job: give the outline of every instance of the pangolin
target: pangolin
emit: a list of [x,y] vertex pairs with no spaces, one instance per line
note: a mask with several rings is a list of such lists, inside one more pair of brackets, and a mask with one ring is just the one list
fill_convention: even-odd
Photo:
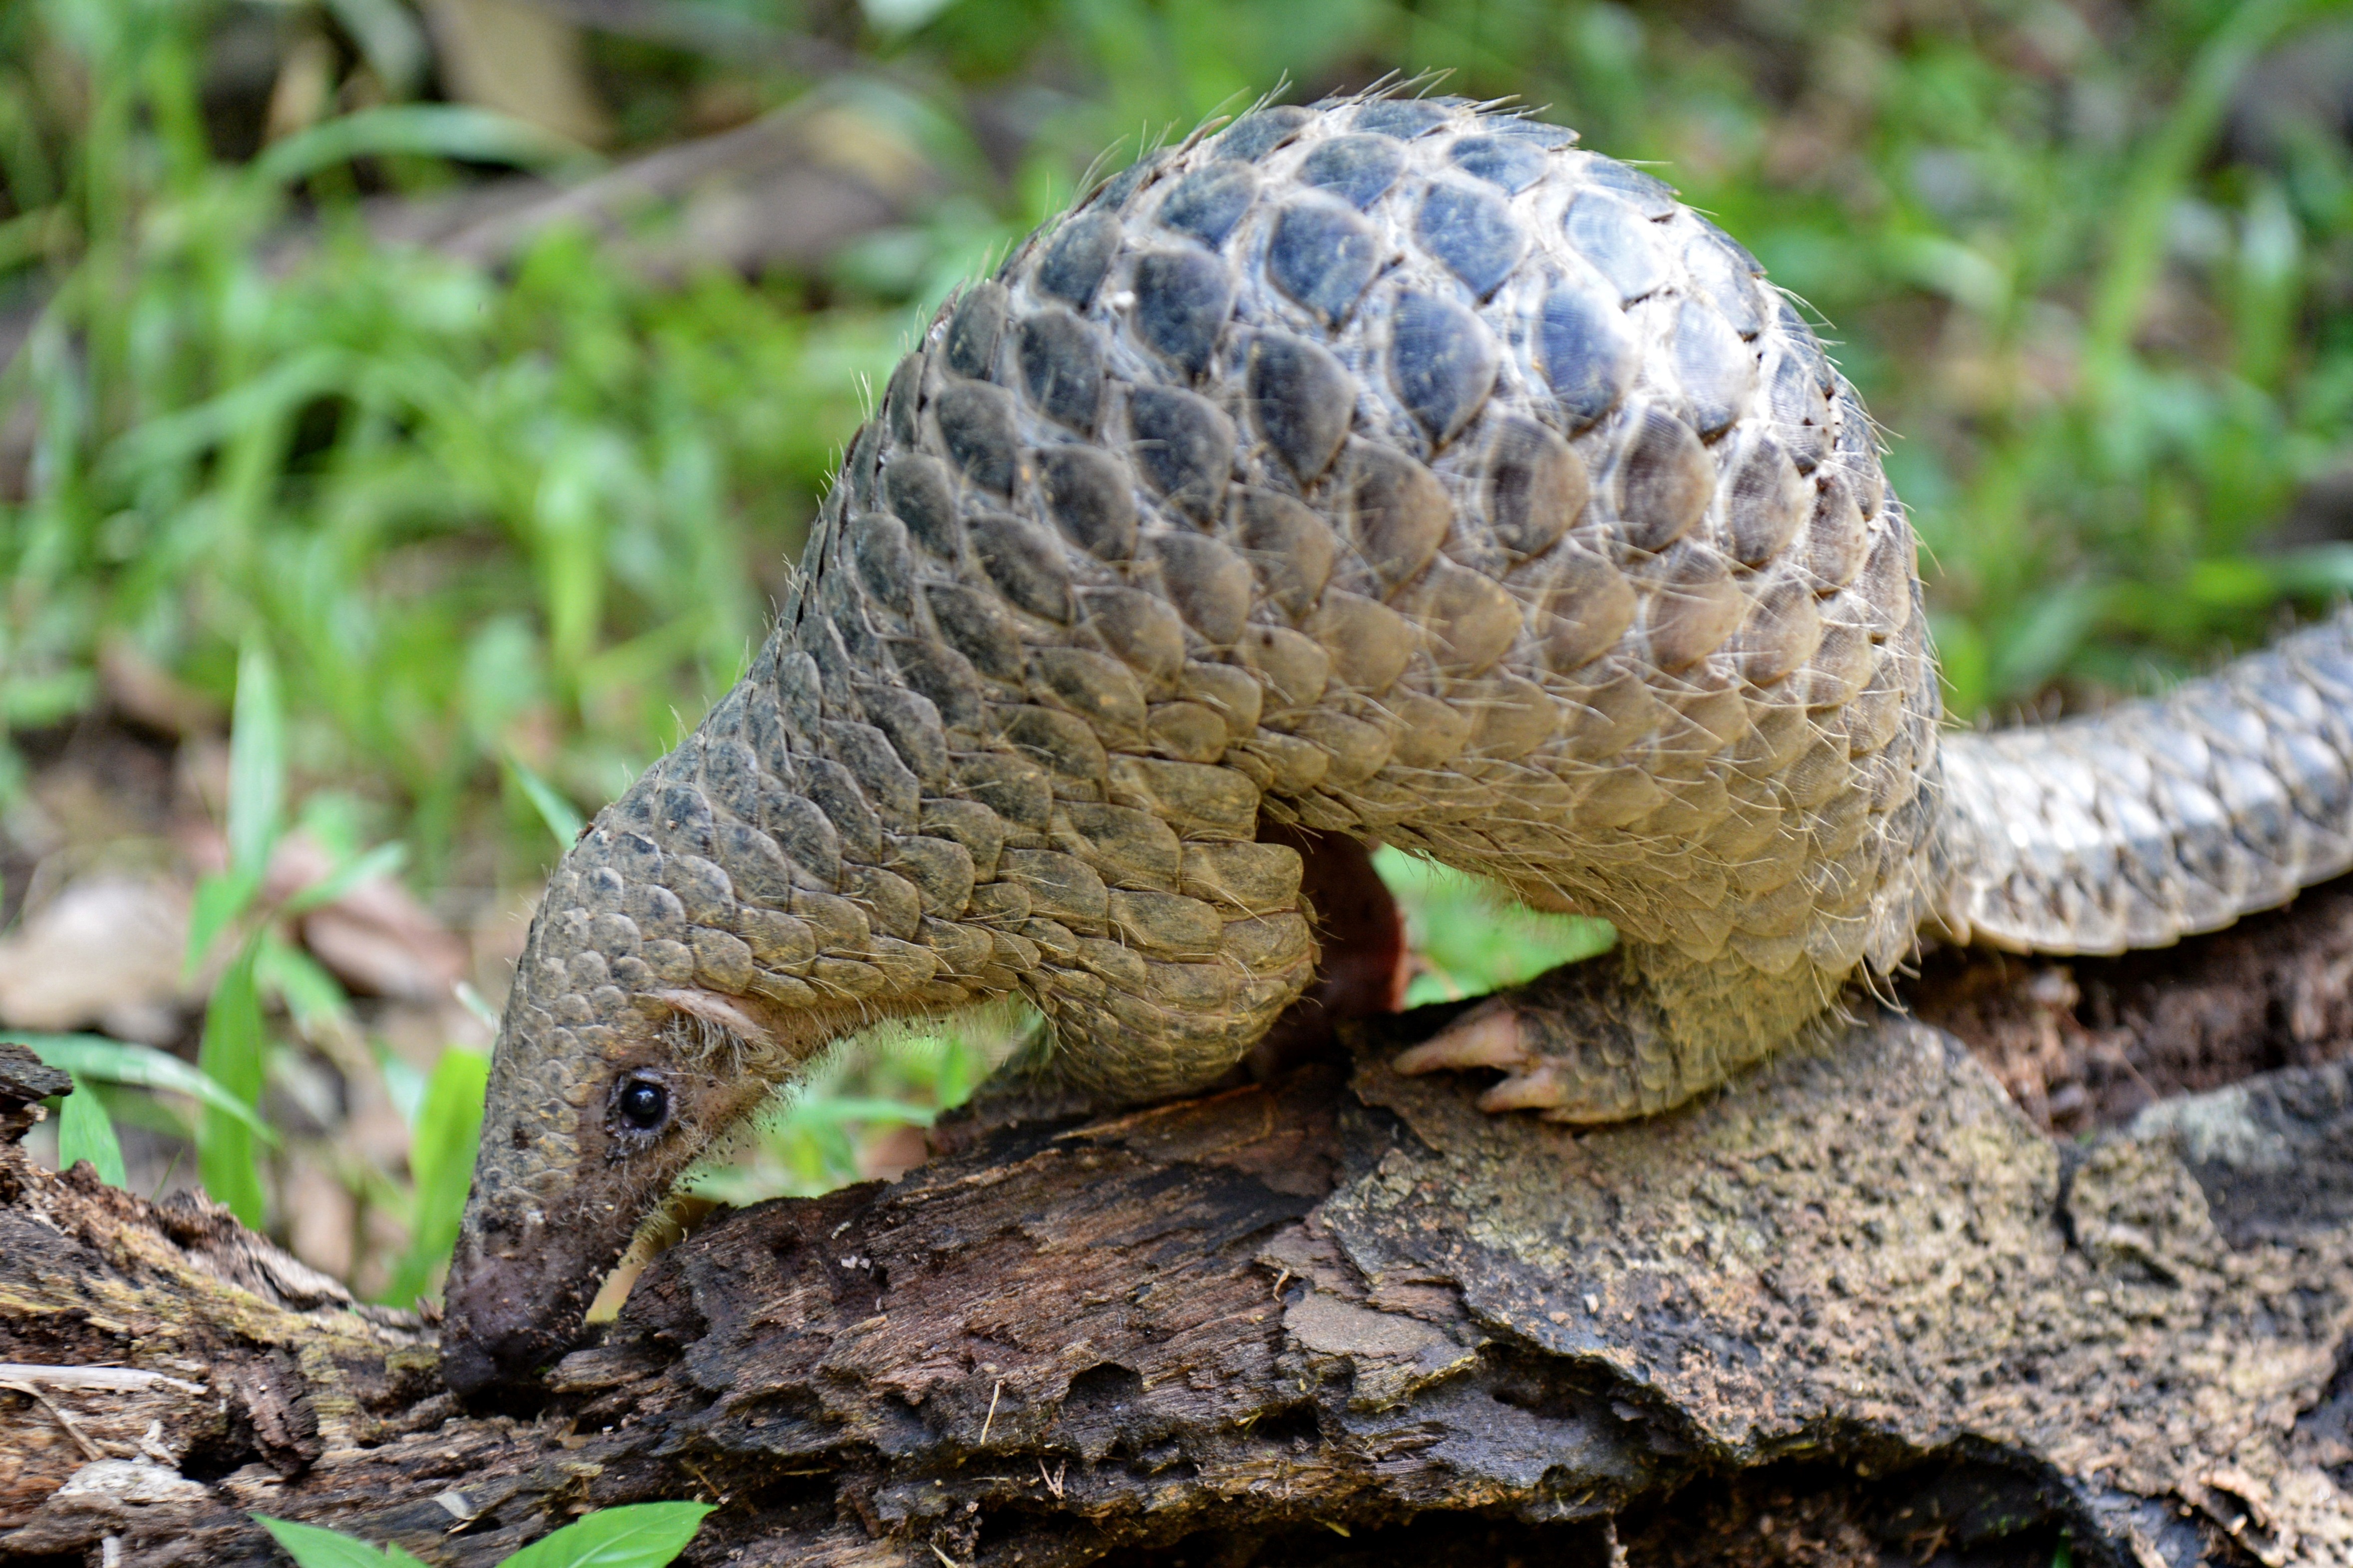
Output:
[[1474,1008],[1400,1065],[1504,1068],[1483,1103],[1583,1122],[1655,1113],[1726,1080],[1936,936],[2055,952],[2114,952],[2219,926],[2353,862],[2353,619],[2341,616],[2158,700],[2027,731],[1944,734],[1911,527],[1881,471],[1873,425],[1810,327],[1746,250],[1650,174],[1580,149],[1569,130],[1458,100],[1377,96],[1257,110],[1110,179],[940,311],[847,450],[771,636],[693,734],[594,818],[555,870],[521,958],[496,1044],[480,1154],[448,1285],[443,1373],[460,1394],[523,1377],[573,1342],[596,1284],[685,1165],[828,1043],[875,1022],[1023,996],[1049,1021],[1060,1074],[1117,1099],[1178,1094],[1227,1072],[1314,976],[1317,928],[1302,889],[1302,832],[1388,844],[1482,876],[1528,905],[1607,916],[1620,948]]

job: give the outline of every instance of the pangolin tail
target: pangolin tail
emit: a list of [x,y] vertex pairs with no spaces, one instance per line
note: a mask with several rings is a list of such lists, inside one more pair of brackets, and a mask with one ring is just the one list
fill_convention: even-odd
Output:
[[2022,951],[2096,954],[2161,946],[2285,901],[2305,887],[2353,868],[2353,609],[2161,697],[2041,728],[1949,735],[1942,747],[1943,832],[1933,916],[1947,937]]

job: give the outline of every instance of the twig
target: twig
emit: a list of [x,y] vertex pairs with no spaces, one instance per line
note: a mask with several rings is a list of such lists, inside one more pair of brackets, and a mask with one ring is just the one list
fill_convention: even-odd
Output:
[[992,1393],[991,1403],[984,1425],[978,1446],[982,1447],[986,1447],[1004,1381],[1000,1378],[997,1381]]
[[27,1383],[7,1381],[0,1383],[0,1386],[29,1397],[47,1410],[79,1448],[87,1459],[97,1462],[108,1457],[91,1439],[83,1433],[65,1411],[38,1388]]

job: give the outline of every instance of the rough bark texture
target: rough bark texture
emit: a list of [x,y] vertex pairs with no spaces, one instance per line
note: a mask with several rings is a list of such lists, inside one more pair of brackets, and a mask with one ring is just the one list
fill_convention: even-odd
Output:
[[2158,1092],[2194,1017],[2200,1054],[2271,1069],[2206,1093],[2157,1099],[2089,1136],[2054,1144],[1959,1041],[1920,1021],[1883,1016],[1679,1115],[1588,1133],[1474,1110],[1475,1084],[1393,1076],[1386,1047],[1431,1022],[1411,1015],[1347,1063],[1312,1066],[1268,1085],[1102,1121],[998,1105],[902,1181],[723,1215],[653,1265],[601,1345],[570,1356],[539,1411],[461,1415],[437,1385],[431,1332],[406,1316],[363,1309],[212,1210],[149,1204],[1,1151],[0,1557],[161,1564],[269,1562],[248,1509],[338,1525],[445,1564],[487,1564],[582,1508],[675,1496],[720,1501],[689,1563],[863,1564],[1697,1563],[2047,1564],[2063,1537],[2083,1563],[2353,1563],[2353,1074],[2342,1019],[2353,906],[2332,888],[2240,939],[2186,945],[2164,976],[2126,960],[2035,969],[1989,959],[1940,965],[1923,995],[2009,1075],[2035,1028],[2105,1040]]

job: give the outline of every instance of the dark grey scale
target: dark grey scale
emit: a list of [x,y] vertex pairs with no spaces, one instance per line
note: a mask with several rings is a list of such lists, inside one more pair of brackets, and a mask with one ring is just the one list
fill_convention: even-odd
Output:
[[884,668],[885,649],[868,613],[871,604],[860,602],[857,590],[849,585],[849,573],[838,570],[830,574],[848,590],[841,595],[845,609],[839,613],[834,629],[841,641],[852,668],[860,671],[871,671]]
[[1819,388],[1826,398],[1833,394],[1837,384],[1837,374],[1823,351],[1816,331],[1787,296],[1779,296],[1776,317],[1784,333],[1788,350],[1800,357],[1812,374]]
[[779,908],[789,901],[793,889],[793,863],[771,837],[748,823],[732,822],[720,825],[713,836],[713,854],[727,868],[727,873],[738,896],[762,905]]
[[780,704],[774,693],[773,685],[748,680],[745,685],[747,694],[744,737],[758,757],[782,757],[790,746],[789,733]]
[[1070,584],[1060,552],[1051,537],[1028,521],[1004,512],[981,512],[968,520],[968,531],[977,556],[990,580],[1012,605],[1050,621],[1066,624],[1071,618]]
[[1679,307],[1671,353],[1690,405],[1693,423],[1704,440],[1713,440],[1729,428],[1742,412],[1754,382],[1754,357],[1724,317],[1703,300],[1686,298]]
[[1215,146],[1220,158],[1251,163],[1293,138],[1312,116],[1306,109],[1293,105],[1269,105],[1241,116],[1217,137]]
[[1092,729],[1076,716],[1037,706],[1015,706],[1006,714],[1004,737],[1013,747],[1047,770],[1056,781],[1091,781],[1103,779],[1108,769],[1107,754]]
[[1124,660],[1157,687],[1174,683],[1184,664],[1186,650],[1185,626],[1176,612],[1162,599],[1136,588],[1098,587],[1080,591],[1085,637]]
[[620,831],[610,836],[606,850],[606,864],[633,886],[650,883],[658,879],[663,857],[659,848],[650,837],[642,832]]
[[1742,276],[1753,279],[1761,279],[1767,276],[1767,269],[1747,247],[1715,223],[1703,215],[1694,212],[1693,216],[1703,231],[1728,255],[1732,265]]
[[1850,387],[1841,384],[1836,395],[1833,449],[1850,468],[1856,482],[1856,503],[1866,519],[1876,514],[1882,500],[1883,483],[1878,471],[1875,433],[1869,416]]
[[706,797],[694,785],[685,781],[666,784],[654,795],[655,835],[667,854],[707,854],[714,819]]
[[1067,221],[1054,237],[1034,273],[1035,287],[1082,311],[1089,306],[1120,246],[1124,231],[1113,212],[1097,208]]
[[1286,333],[1261,331],[1252,342],[1246,372],[1246,393],[1261,436],[1279,455],[1303,486],[1312,483],[1330,467],[1353,420],[1356,389],[1345,367],[1322,345]]
[[1175,388],[1136,387],[1129,401],[1133,461],[1147,482],[1182,512],[1205,525],[1219,517],[1232,466],[1236,432],[1228,416],[1204,398]]
[[1192,236],[1213,249],[1220,246],[1251,204],[1256,193],[1256,178],[1245,165],[1219,163],[1185,176],[1170,191],[1161,203],[1157,219],[1164,226]]
[[1651,224],[1624,202],[1605,191],[1588,187],[1572,200],[1563,220],[1565,232],[1575,249],[1618,289],[1621,301],[1630,303],[1656,291],[1667,279],[1666,261]]
[[929,699],[944,725],[962,731],[976,731],[984,723],[984,694],[977,673],[964,655],[924,636],[893,639],[890,645],[894,666],[912,689]]
[[732,880],[725,870],[702,855],[672,855],[666,858],[663,868],[663,885],[677,896],[691,923],[717,928],[726,922],[739,901]]
[[903,452],[892,455],[883,465],[881,488],[884,506],[905,523],[913,538],[933,554],[950,563],[958,559],[962,548],[962,529],[956,514],[954,485],[948,468],[936,458],[918,453]]
[[1348,207],[1330,199],[1309,196],[1293,201],[1277,216],[1269,239],[1266,264],[1270,278],[1285,295],[1316,313],[1327,326],[1335,326],[1345,318],[1379,267],[1379,240],[1369,225]]
[[1525,118],[1504,115],[1490,120],[1489,124],[1493,134],[1525,140],[1549,150],[1566,149],[1576,144],[1579,135],[1575,130]]
[[1063,534],[1090,554],[1107,562],[1124,561],[1133,555],[1136,531],[1136,510],[1128,474],[1114,457],[1092,446],[1063,445],[1039,448],[1034,459],[1050,513]]
[[1639,344],[1618,304],[1575,284],[1556,285],[1544,300],[1536,339],[1544,372],[1572,434],[1589,426],[1616,408],[1630,386],[1637,366]]
[[1731,555],[1746,566],[1760,567],[1782,552],[1807,517],[1812,497],[1783,445],[1769,436],[1758,436],[1727,479],[1725,513]]
[[1526,140],[1496,135],[1465,137],[1455,142],[1449,154],[1456,164],[1468,173],[1515,195],[1542,179],[1547,164],[1546,149]]
[[824,726],[824,740],[837,760],[853,774],[865,796],[888,827],[896,828],[912,826],[919,810],[920,783],[881,729],[871,723],[829,720]]
[[1011,395],[1000,388],[978,382],[959,382],[945,387],[934,401],[934,413],[943,442],[953,460],[975,484],[1006,497],[1012,493],[1018,479],[1017,416]]
[[1482,300],[1485,299],[1514,270],[1526,248],[1526,236],[1502,198],[1484,187],[1446,182],[1432,184],[1417,215],[1417,237],[1422,247],[1440,260]]
[[1093,434],[1101,403],[1104,363],[1103,344],[1095,330],[1071,311],[1053,306],[1023,319],[1018,330],[1018,355],[1024,384],[1033,403],[1049,416],[1083,435]]
[[1430,100],[1393,99],[1370,102],[1358,110],[1354,121],[1355,129],[1409,140],[1432,131],[1453,117],[1447,107]]
[[674,942],[687,937],[687,906],[678,900],[678,895],[656,879],[661,873],[661,865],[654,865],[642,880],[629,879],[628,899],[621,907],[621,914],[628,914],[631,925],[638,926],[638,936],[648,942]]
[[861,509],[871,508],[875,503],[875,482],[884,429],[880,420],[870,420],[860,426],[855,434],[841,469],[839,482],[848,486],[853,506]]
[[905,526],[899,519],[887,512],[862,512],[852,520],[850,538],[859,581],[877,601],[903,616],[913,614],[913,563]]
[[926,584],[925,600],[934,624],[952,649],[966,658],[978,674],[1000,681],[1018,684],[1022,679],[1024,663],[1018,637],[987,594],[960,584]]
[[1302,502],[1278,492],[1252,489],[1242,491],[1235,507],[1237,536],[1244,549],[1253,556],[1270,604],[1293,619],[1307,613],[1315,604],[1330,576],[1337,552],[1337,540],[1327,523]]
[[1664,219],[1672,216],[1678,206],[1676,193],[1671,185],[1651,174],[1614,160],[1596,156],[1588,160],[1581,173],[1588,183],[1617,193],[1645,219]]
[[1133,278],[1134,318],[1139,333],[1149,346],[1197,379],[1209,368],[1219,334],[1231,310],[1234,284],[1229,269],[1216,258],[1193,249],[1147,252],[1136,258]]
[[1689,426],[1662,409],[1646,405],[1634,414],[1634,430],[1621,451],[1618,467],[1618,508],[1623,537],[1628,543],[1643,551],[1661,552],[1688,532],[1704,514],[1714,488],[1714,470],[1704,447]]
[[1128,168],[1108,180],[1099,189],[1090,205],[1116,209],[1122,206],[1166,160],[1168,154],[1164,150],[1146,154]]
[[[813,660],[806,651],[797,647],[778,657],[776,684],[776,697],[791,729],[803,737],[813,737],[822,716],[819,674]],[[767,752],[763,754],[772,759],[779,753]],[[801,634],[797,626],[796,637]]]
[[1251,602],[1252,577],[1249,566],[1237,552],[1218,541],[1203,535],[1170,531],[1147,534],[1146,542],[1162,564],[1162,588],[1186,621],[1208,641],[1219,647],[1231,645],[1241,637]]
[[1304,184],[1329,190],[1359,210],[1367,208],[1392,185],[1403,169],[1403,151],[1394,139],[1377,135],[1345,135],[1331,139],[1313,150],[1301,163],[1296,177]]
[[1388,367],[1399,398],[1438,446],[1446,444],[1470,422],[1491,392],[1500,363],[1500,350],[1492,334],[1472,312],[1456,303],[1431,296],[1408,293],[1400,298],[1394,312]]
[[1780,428],[1790,456],[1801,473],[1811,474],[1829,453],[1831,437],[1829,402],[1817,385],[1810,365],[1797,345],[1785,340],[1767,387],[1767,411]]
[[756,822],[759,812],[759,765],[752,748],[741,740],[714,740],[706,735],[702,750],[700,782],[705,795],[720,808],[742,821]]
[[830,818],[812,800],[793,791],[771,777],[764,781],[759,826],[775,839],[786,855],[808,875],[830,889],[839,882],[841,847],[839,832]]
[[829,757],[808,757],[797,760],[801,788],[833,826],[842,855],[868,865],[879,859],[882,849],[882,823],[873,805],[869,802],[852,773],[840,763]]
[[884,418],[895,441],[902,446],[913,446],[918,441],[922,381],[927,356],[920,352],[908,354],[901,361],[886,386],[883,403]]
[[1753,340],[1761,332],[1766,320],[1762,298],[1756,281],[1755,258],[1713,226],[1702,221],[1704,230],[1686,244],[1683,254],[1685,266],[1696,282],[1743,340]]
[[1007,320],[1008,302],[1004,285],[989,281],[974,285],[960,300],[944,339],[944,351],[948,368],[961,376],[986,380],[993,374],[998,343]]
[[1514,416],[1499,419],[1489,447],[1486,478],[1486,512],[1496,542],[1519,557],[1532,557],[1551,549],[1585,509],[1589,485],[1583,465],[1558,434],[1532,420]]
[[1028,759],[1001,752],[960,754],[955,761],[958,787],[976,803],[981,804],[1006,821],[1023,828],[1043,832],[1050,824],[1053,796],[1050,782]]
[[797,630],[803,649],[810,655],[818,674],[819,700],[825,717],[856,716],[859,709],[853,688],[867,668],[854,660],[847,648],[840,622],[851,617],[840,615],[830,618],[805,620]]
[[860,694],[870,721],[881,731],[910,773],[925,785],[938,785],[947,777],[948,748],[942,711],[927,697],[913,689],[876,684]]

